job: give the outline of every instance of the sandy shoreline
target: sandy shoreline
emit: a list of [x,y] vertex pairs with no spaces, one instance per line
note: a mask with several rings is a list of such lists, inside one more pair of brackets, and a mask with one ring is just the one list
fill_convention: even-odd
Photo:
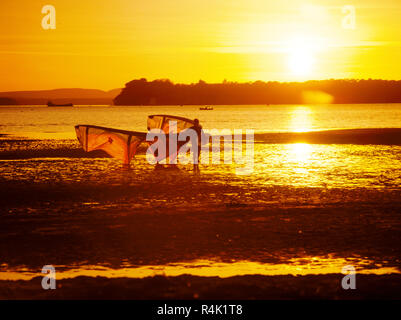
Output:
[[[345,259],[349,262],[367,261],[360,267],[371,270],[383,267],[401,269],[401,222],[399,216],[401,209],[401,189],[397,187],[398,171],[384,168],[383,174],[375,173],[376,163],[370,168],[365,160],[373,152],[387,150],[370,147],[366,149],[350,149],[349,164],[354,165],[356,157],[362,155],[361,162],[365,167],[355,167],[376,185],[367,188],[352,169],[343,173],[337,169],[329,172],[331,163],[329,158],[326,166],[318,170],[314,164],[296,157],[287,167],[301,166],[287,177],[291,183],[297,177],[305,180],[299,185],[277,185],[272,176],[284,163],[279,163],[270,171],[266,171],[266,165],[251,177],[236,176],[228,166],[202,166],[200,175],[194,175],[190,168],[182,167],[178,171],[164,170],[157,172],[139,155],[131,171],[122,171],[119,163],[111,159],[80,157],[67,159],[49,154],[44,158],[13,159],[9,152],[22,156],[27,152],[46,152],[56,146],[68,149],[76,142],[44,141],[20,141],[3,143],[0,154],[2,173],[0,177],[0,240],[1,272],[22,269],[40,273],[42,266],[49,264],[70,268],[88,265],[105,266],[116,269],[154,265],[164,266],[173,263],[184,263],[199,259],[229,263],[237,261],[293,265],[293,259],[304,259],[306,264],[312,257],[324,266],[327,258]],[[399,297],[400,274],[374,275],[357,274],[359,289],[350,294],[342,290],[339,282],[342,276],[339,268],[332,274],[295,276],[245,276],[224,278],[191,276],[136,278],[102,278],[82,277],[58,280],[59,289],[48,292],[41,289],[39,278],[27,281],[0,281],[0,297],[5,299],[48,298],[64,299],[109,298],[143,299],[147,298],[212,299],[251,298],[260,299],[324,298],[333,299],[390,298]],[[310,179],[303,177],[305,169],[311,170],[311,177],[321,170],[329,179],[337,174],[336,181],[348,183],[341,187],[310,186]],[[397,155],[389,152],[387,165],[397,168]],[[279,146],[275,149],[262,149],[261,152],[291,152]],[[334,146],[331,150],[338,151],[340,160],[345,149]],[[278,178],[283,179],[287,173],[279,171]],[[380,158],[380,164],[385,165],[384,158]]]

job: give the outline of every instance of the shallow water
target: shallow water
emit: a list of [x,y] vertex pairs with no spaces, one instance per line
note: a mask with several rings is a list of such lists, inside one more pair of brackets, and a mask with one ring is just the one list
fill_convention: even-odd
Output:
[[73,127],[78,124],[87,124],[118,128],[136,131],[146,131],[146,119],[149,114],[172,114],[192,118],[198,118],[205,129],[251,129],[257,132],[302,132],[316,130],[368,128],[399,128],[401,121],[401,104],[366,104],[354,105],[286,105],[256,106],[215,106],[213,111],[200,111],[198,106],[132,106],[128,107],[112,106],[82,106],[51,108],[40,106],[0,106],[0,133],[9,133],[30,138],[49,139],[75,138]]
[[[279,264],[272,264],[249,261],[234,261],[227,263],[210,260],[199,260],[161,265],[132,266],[123,263],[122,268],[118,269],[102,266],[54,266],[56,273],[56,279],[60,280],[82,276],[92,277],[125,278],[141,278],[157,276],[167,276],[171,277],[183,275],[188,275],[206,277],[217,277],[224,278],[236,276],[251,275],[278,276],[276,275],[292,275],[296,276],[305,275],[340,274],[348,274],[352,271],[346,267],[352,265],[354,273],[379,275],[388,274],[399,274],[401,273],[397,268],[380,265],[375,265],[373,261],[353,258],[349,259],[339,258],[311,257],[291,259],[288,263]],[[30,280],[43,274],[24,268],[19,268],[18,270],[8,269],[5,264],[0,267],[0,280]]]
[[[201,172],[200,179],[206,180],[212,177],[215,184],[228,184],[232,185],[247,184],[266,186],[280,186],[303,187],[400,189],[401,185],[401,146],[371,145],[357,145],[347,144],[341,145],[307,144],[303,143],[289,144],[259,144],[254,145],[254,160],[246,165],[237,164],[234,159],[232,164],[224,164],[222,155],[220,163],[214,164],[210,158],[209,163],[201,164],[200,168]],[[193,177],[191,165],[179,164],[180,171],[165,170],[154,173],[154,166],[148,163],[144,154],[137,155],[132,162],[130,171],[123,171],[118,160],[103,158],[85,158],[85,154],[73,155],[68,155],[68,150],[72,148],[79,148],[78,142],[66,140],[62,145],[59,141],[46,142],[41,145],[37,142],[21,141],[4,146],[0,140],[0,149],[13,150],[14,154],[28,153],[26,159],[7,159],[0,160],[1,173],[0,181],[17,181],[54,183],[95,182],[99,185],[124,185],[132,183],[145,182],[150,174],[153,180],[161,176],[165,183],[173,182],[177,179],[189,179]],[[52,154],[51,147],[60,150],[59,156]],[[248,169],[245,175],[239,175],[244,168]],[[43,152],[38,154],[41,148]]]

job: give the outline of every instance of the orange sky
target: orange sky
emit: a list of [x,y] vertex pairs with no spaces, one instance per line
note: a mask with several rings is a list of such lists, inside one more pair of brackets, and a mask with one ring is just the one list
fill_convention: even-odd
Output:
[[[106,90],[122,86],[134,78],[145,77],[149,79],[168,78],[176,82],[196,82],[200,79],[210,82],[220,82],[225,79],[232,81],[272,80],[285,81],[336,78],[368,78],[401,79],[401,2],[397,0],[342,0],[323,1],[213,0],[79,0],[0,0],[0,91],[17,90],[49,89],[63,87],[97,88]],[[56,30],[44,30],[41,25],[42,17],[41,8],[47,4],[52,4],[56,9]],[[343,5],[353,5],[356,10],[356,29],[346,29],[341,25],[345,15],[342,11]]]

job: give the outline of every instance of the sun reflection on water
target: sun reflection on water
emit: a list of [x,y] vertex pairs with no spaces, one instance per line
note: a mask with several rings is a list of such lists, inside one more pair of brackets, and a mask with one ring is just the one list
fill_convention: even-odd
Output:
[[313,150],[311,145],[306,143],[297,143],[293,144],[285,145],[288,151],[287,154],[288,160],[296,162],[307,162],[310,158],[311,154]]
[[290,131],[295,132],[306,132],[311,130],[312,128],[312,117],[311,119],[312,112],[311,108],[304,106],[296,106],[292,111],[290,117],[290,122],[289,127]]
[[[267,276],[286,275],[307,275],[330,274],[338,274],[342,273],[342,268],[347,265],[353,265],[359,274],[374,274],[378,275],[396,273],[400,273],[399,269],[392,267],[385,267],[381,265],[377,265],[372,261],[364,259],[327,258],[319,257],[292,258],[286,263],[273,264],[242,260],[229,263],[211,260],[199,260],[162,265],[130,266],[118,269],[114,269],[103,266],[95,266],[91,265],[83,266],[79,266],[65,270],[66,266],[55,266],[57,279],[63,279],[81,276],[117,278],[117,277],[140,278],[150,277],[159,275],[166,276],[179,276],[184,274],[188,274],[193,276],[214,277],[224,278],[245,275],[263,275]],[[0,272],[0,280],[29,280],[42,274],[40,273],[34,273],[27,269],[11,270],[7,270]]]

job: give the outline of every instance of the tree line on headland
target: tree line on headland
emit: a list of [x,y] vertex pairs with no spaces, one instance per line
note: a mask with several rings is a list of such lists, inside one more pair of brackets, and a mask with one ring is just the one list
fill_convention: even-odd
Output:
[[313,103],[396,103],[401,102],[401,81],[391,80],[360,80],[348,79],[314,80],[303,82],[266,82],[260,81],[241,83],[225,81],[221,83],[210,84],[201,80],[197,83],[189,84],[175,84],[167,79],[148,81],[144,78],[128,82],[119,95],[114,98],[114,105],[211,105],[262,104],[290,104]]

